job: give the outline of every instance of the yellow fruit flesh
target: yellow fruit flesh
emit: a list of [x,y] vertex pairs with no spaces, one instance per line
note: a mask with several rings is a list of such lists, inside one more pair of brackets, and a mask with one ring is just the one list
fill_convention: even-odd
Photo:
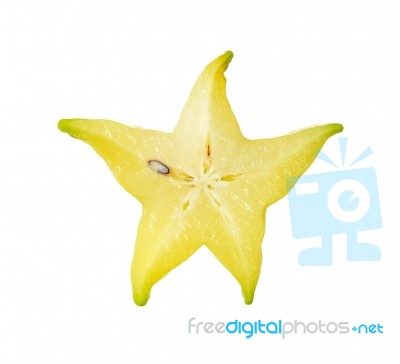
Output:
[[227,52],[209,64],[196,81],[173,134],[126,126],[112,121],[104,120],[66,119],[60,121],[59,129],[90,144],[106,162],[119,183],[143,204],[143,212],[138,231],[131,271],[133,294],[135,303],[142,306],[148,301],[152,286],[171,270],[184,261],[204,244],[240,283],[246,304],[252,303],[260,271],[262,257],[261,248],[265,227],[265,209],[288,193],[287,179],[304,173],[313,161],[327,139],[343,129],[339,123],[307,128],[278,138],[251,140],[244,138],[226,97],[226,83],[224,72],[234,54]]

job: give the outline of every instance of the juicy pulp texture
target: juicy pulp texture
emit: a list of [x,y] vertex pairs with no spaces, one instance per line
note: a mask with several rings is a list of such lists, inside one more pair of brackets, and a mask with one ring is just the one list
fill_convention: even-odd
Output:
[[339,124],[330,124],[303,129],[277,138],[249,140],[243,136],[226,97],[226,80],[224,74],[233,55],[229,50],[209,64],[200,75],[193,88],[173,133],[169,133],[132,127],[108,120],[64,119],[59,122],[59,129],[91,145],[106,162],[117,180],[125,189],[142,203],[143,211],[138,230],[131,270],[133,297],[136,304],[145,305],[149,299],[152,286],[171,270],[191,256],[196,250],[205,245],[232,274],[241,286],[245,302],[249,305],[253,300],[262,261],[261,246],[265,229],[265,209],[288,193],[287,178],[301,176],[311,164],[327,139],[344,128]]

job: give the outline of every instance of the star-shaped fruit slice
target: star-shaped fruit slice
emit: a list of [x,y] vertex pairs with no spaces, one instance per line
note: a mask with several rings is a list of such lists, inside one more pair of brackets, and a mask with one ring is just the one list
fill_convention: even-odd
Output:
[[301,176],[311,164],[327,139],[344,128],[339,124],[329,124],[306,128],[277,138],[250,140],[243,136],[226,96],[226,81],[224,73],[233,56],[233,52],[228,51],[210,63],[202,72],[195,84],[174,131],[170,133],[127,126],[110,120],[64,119],[59,122],[59,129],[91,145],[105,161],[120,184],[142,204],[142,215],[138,230],[131,270],[133,297],[136,305],[146,305],[153,285],[169,272],[187,259],[204,244],[231,273],[239,281],[246,304],[252,303],[262,261],[261,246],[265,230],[265,209],[289,193],[287,179]]

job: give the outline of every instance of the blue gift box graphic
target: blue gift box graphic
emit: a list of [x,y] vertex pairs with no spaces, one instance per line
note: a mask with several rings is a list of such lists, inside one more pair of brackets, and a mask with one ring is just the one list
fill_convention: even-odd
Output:
[[[374,244],[358,242],[357,235],[359,231],[378,229],[382,227],[382,222],[376,173],[375,168],[370,167],[366,168],[355,168],[315,174],[303,175],[297,182],[288,195],[292,233],[294,238],[299,239],[321,236],[321,247],[305,249],[299,255],[299,265],[311,266],[332,265],[332,234],[347,233],[347,260],[352,261],[375,261],[380,260],[381,254],[380,249]],[[339,141],[342,163],[344,167],[348,139],[341,137]],[[350,167],[372,154],[371,148],[367,147],[349,166]],[[317,157],[336,167],[338,166],[321,151]],[[288,187],[292,186],[297,178],[288,178]]]

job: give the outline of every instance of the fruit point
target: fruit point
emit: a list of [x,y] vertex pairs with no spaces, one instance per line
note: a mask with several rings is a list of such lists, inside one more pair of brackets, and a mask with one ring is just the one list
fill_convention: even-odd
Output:
[[313,162],[326,140],[343,129],[341,124],[329,124],[302,129],[276,138],[249,140],[243,136],[226,96],[226,81],[224,73],[233,56],[232,52],[228,51],[210,63],[199,76],[184,107],[174,131],[170,133],[127,126],[110,120],[66,119],[60,121],[58,125],[60,130],[89,144],[102,157],[121,186],[142,203],[142,216],[139,224],[131,269],[133,297],[136,304],[142,306],[146,304],[155,283],[205,245],[240,284],[246,305],[252,303],[260,272],[262,258],[261,245],[264,237],[266,208],[288,194],[287,178],[300,177]]

